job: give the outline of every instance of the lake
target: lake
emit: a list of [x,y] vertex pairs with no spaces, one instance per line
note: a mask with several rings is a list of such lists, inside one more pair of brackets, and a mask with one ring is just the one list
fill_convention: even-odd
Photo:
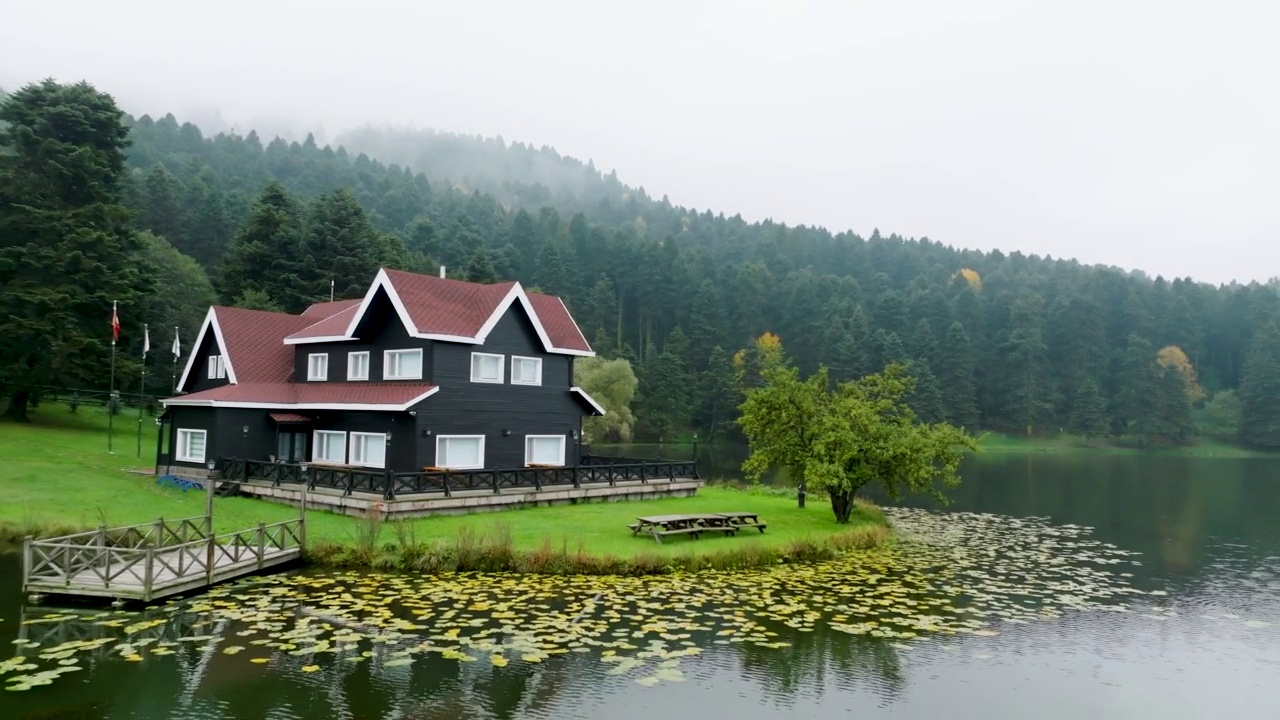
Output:
[[23,608],[16,556],[0,555],[0,680],[23,676],[30,689],[0,693],[1,718],[536,718],[771,717],[1126,718],[1276,717],[1280,694],[1280,459],[1096,454],[995,454],[970,459],[946,512],[916,498],[891,511],[903,534],[902,547],[826,566],[781,568],[751,573],[615,580],[472,575],[440,578],[307,572],[225,587],[208,596],[140,613],[116,613],[107,608]]

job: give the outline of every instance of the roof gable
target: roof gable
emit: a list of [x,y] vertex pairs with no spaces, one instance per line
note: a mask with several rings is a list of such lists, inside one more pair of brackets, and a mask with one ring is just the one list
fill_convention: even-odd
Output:
[[285,338],[286,345],[355,339],[358,327],[379,294],[385,294],[409,335],[417,338],[482,345],[489,333],[513,303],[521,302],[546,352],[576,355],[595,355],[560,298],[536,293],[529,294],[516,282],[482,284],[436,277],[383,268],[379,272],[362,301],[330,317],[315,322]]
[[196,363],[199,349],[208,333],[212,332],[223,356],[229,384],[288,381],[293,369],[293,350],[282,343],[283,338],[313,322],[314,318],[271,312],[220,306],[211,306],[196,338],[178,387],[185,388],[191,372]]

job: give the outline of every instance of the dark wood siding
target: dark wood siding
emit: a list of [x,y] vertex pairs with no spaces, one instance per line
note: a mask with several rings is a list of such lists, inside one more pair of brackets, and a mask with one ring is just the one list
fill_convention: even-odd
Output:
[[[308,426],[308,431],[321,430],[352,432],[385,433],[390,435],[386,461],[387,468],[394,472],[407,472],[419,468],[416,462],[417,450],[414,418],[409,413],[348,411],[344,412],[327,412],[320,415],[315,423]],[[309,441],[309,451],[313,447]]]
[[229,375],[222,379],[209,379],[209,356],[214,355],[220,355],[224,353],[217,343],[215,333],[210,329],[196,349],[195,362],[185,384],[180,390],[188,393],[206,390],[229,384]]
[[[545,353],[529,318],[517,302],[497,323],[482,346],[440,342],[433,344],[433,380],[441,390],[416,407],[419,445],[418,461],[422,466],[436,465],[436,438],[441,435],[485,435],[485,467],[522,467],[525,463],[525,435],[566,435],[566,464],[576,464],[579,452],[573,433],[579,429],[583,411],[570,395],[571,356]],[[473,352],[502,354],[504,358],[504,380],[503,384],[473,383],[470,379],[471,356]],[[542,358],[542,386],[511,385],[510,364],[512,354]]]
[[307,381],[308,355],[316,353],[328,353],[328,382],[347,382],[348,353],[365,351],[369,352],[370,369],[368,382],[383,382],[383,352],[387,350],[423,348],[423,379],[406,382],[431,382],[432,374],[431,359],[431,341],[410,337],[385,294],[381,291],[371,303],[363,321],[357,331],[358,340],[342,342],[303,344],[295,346],[295,382],[319,382]]
[[[168,444],[171,449],[172,464],[185,467],[204,468],[206,463],[215,461],[218,456],[216,452],[217,435],[215,409],[206,407],[184,407],[176,406],[170,409],[172,420],[169,428]],[[206,430],[206,448],[205,463],[177,462],[177,433],[178,429]]]

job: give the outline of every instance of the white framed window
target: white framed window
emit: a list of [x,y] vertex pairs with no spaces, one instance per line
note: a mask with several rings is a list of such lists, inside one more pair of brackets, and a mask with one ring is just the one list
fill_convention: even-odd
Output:
[[325,353],[308,354],[308,372],[307,377],[308,381],[322,381],[327,380],[328,354]]
[[317,462],[346,463],[346,432],[316,430],[313,434],[312,461]]
[[564,466],[566,439],[564,435],[527,435],[525,445],[525,465],[553,465]]
[[471,355],[471,382],[503,384],[504,378],[504,355],[474,352]]
[[542,385],[542,359],[534,357],[512,356],[511,365],[511,383],[523,385]]
[[177,429],[177,444],[175,456],[176,461],[183,462],[204,463],[206,455],[206,449],[207,431],[194,429]]
[[370,354],[366,351],[360,352],[349,352],[347,364],[347,381],[361,381],[369,379],[369,362]]
[[387,437],[385,433],[372,433],[350,432],[349,452],[350,464],[378,468],[385,468]]
[[484,467],[484,447],[485,439],[483,435],[451,436],[443,435],[437,436],[436,449],[436,466],[457,469],[479,469]]
[[406,349],[404,350],[388,350],[384,352],[383,379],[421,379],[423,370],[423,351],[419,349]]
[[208,356],[208,371],[207,375],[208,379],[223,379],[226,377],[225,362],[224,357],[221,354]]

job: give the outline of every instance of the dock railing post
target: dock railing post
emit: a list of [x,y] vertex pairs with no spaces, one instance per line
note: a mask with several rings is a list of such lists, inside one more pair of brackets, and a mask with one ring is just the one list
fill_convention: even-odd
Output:
[[161,517],[156,519],[155,528],[155,535],[152,541],[152,545],[157,545],[163,547],[165,543],[165,539],[164,530],[165,530],[163,517]]
[[306,538],[306,522],[307,500],[307,489],[304,483],[300,491],[300,505],[298,539],[300,549],[305,550]]
[[29,535],[24,537],[23,544],[23,592],[25,593],[30,580],[33,565],[32,550],[33,536]]
[[143,591],[143,599],[145,603],[151,601],[154,579],[154,545],[148,545],[145,551],[145,561]]
[[264,565],[265,551],[265,522],[259,522],[257,529],[257,567],[259,571],[263,569]]
[[97,545],[99,553],[99,562],[106,554],[106,540],[107,526],[104,524],[100,524],[97,533]]

